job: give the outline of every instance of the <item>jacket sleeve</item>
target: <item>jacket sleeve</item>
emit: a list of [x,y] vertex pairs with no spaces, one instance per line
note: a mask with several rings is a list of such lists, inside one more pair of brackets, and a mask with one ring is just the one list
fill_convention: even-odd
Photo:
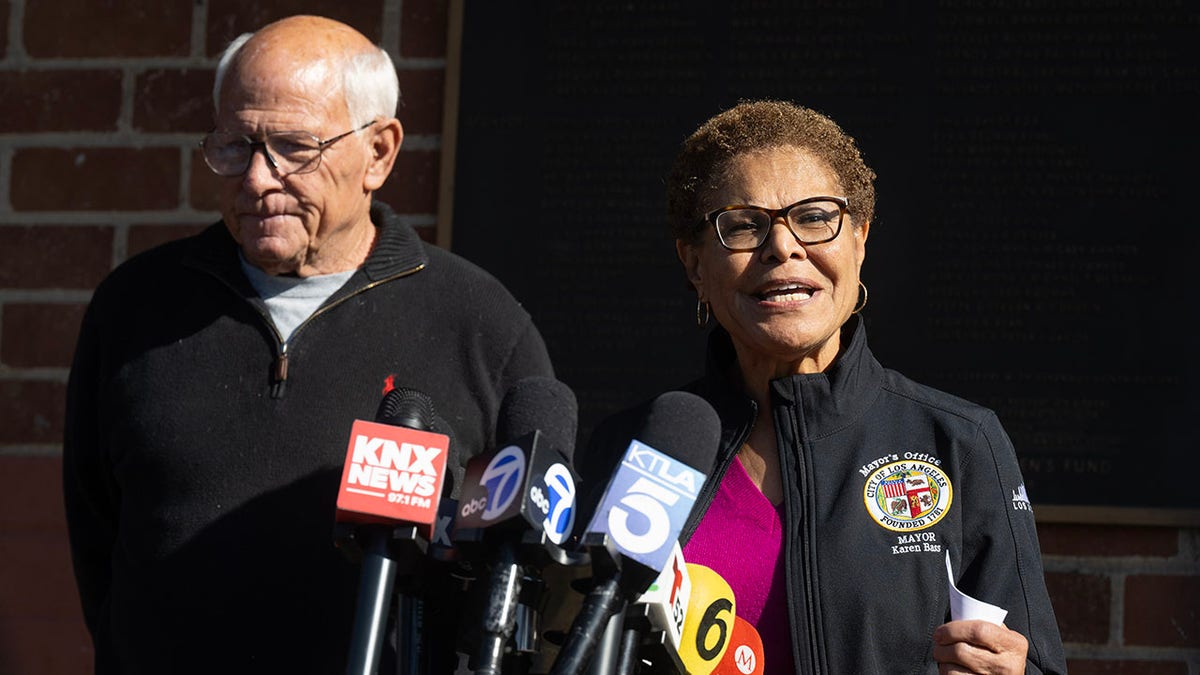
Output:
[[502,396],[513,384],[523,378],[533,376],[554,377],[552,364],[544,340],[530,318],[526,318],[524,329],[517,337],[502,372],[499,390]]
[[69,541],[75,575],[85,621],[94,641],[98,659],[106,650],[107,617],[111,582],[111,560],[116,534],[116,522],[119,496],[110,468],[101,430],[100,393],[101,386],[99,349],[102,343],[96,329],[96,307],[94,301],[85,315],[68,381],[63,449],[63,486]]
[[989,411],[981,424],[968,471],[960,490],[963,507],[964,540],[962,558],[954,564],[960,575],[958,586],[964,593],[1009,610],[1004,624],[1028,638],[1027,673],[1066,673],[1065,658],[1055,616],[1047,593],[1033,513],[1010,439],[994,414]]

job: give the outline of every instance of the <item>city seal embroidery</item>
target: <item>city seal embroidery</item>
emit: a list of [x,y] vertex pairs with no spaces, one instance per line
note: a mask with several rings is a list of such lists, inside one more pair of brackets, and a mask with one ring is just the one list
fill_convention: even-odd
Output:
[[903,532],[925,529],[937,523],[949,510],[953,496],[953,489],[945,472],[933,463],[916,460],[892,462],[879,467],[868,475],[864,489],[864,503],[869,516],[881,526],[890,530]]

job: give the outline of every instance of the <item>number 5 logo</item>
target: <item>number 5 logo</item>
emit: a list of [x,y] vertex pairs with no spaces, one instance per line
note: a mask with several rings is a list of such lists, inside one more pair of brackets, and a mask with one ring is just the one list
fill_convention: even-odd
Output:
[[[621,550],[637,554],[647,554],[657,550],[668,543],[671,527],[671,518],[664,505],[673,506],[680,498],[678,494],[644,477],[636,480],[619,502],[620,506],[614,506],[610,511],[608,517],[608,529],[614,541]],[[644,532],[639,533],[630,528],[630,518],[632,514],[639,514],[648,521]]]

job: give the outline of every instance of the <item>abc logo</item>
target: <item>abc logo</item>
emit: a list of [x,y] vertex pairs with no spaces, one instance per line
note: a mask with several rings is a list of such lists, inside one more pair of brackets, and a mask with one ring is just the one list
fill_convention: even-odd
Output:
[[545,483],[549,496],[546,505],[546,517],[543,523],[544,530],[551,541],[556,544],[561,544],[573,530],[575,511],[575,484],[571,473],[563,464],[555,463],[548,468],[545,474]]
[[525,471],[525,454],[518,446],[508,446],[500,451],[487,466],[480,479],[480,485],[485,486],[488,494],[487,505],[481,516],[484,521],[494,520],[506,511],[520,493]]
[[464,501],[461,510],[460,515],[465,518],[469,517],[486,508],[488,502],[486,497]]

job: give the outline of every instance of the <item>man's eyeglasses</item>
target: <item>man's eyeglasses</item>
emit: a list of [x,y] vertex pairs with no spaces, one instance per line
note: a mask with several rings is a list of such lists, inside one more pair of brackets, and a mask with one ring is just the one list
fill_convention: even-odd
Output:
[[704,220],[713,225],[720,243],[729,251],[753,251],[762,246],[767,239],[775,219],[782,217],[793,236],[802,244],[819,244],[833,240],[839,235],[848,205],[847,198],[816,195],[779,209],[771,209],[748,205],[734,205],[721,208],[707,214]]
[[345,137],[374,125],[373,119],[362,126],[324,140],[304,131],[284,131],[267,134],[262,140],[256,141],[243,134],[215,131],[206,135],[200,143],[205,162],[213,172],[220,176],[229,177],[242,175],[249,167],[256,149],[261,148],[268,164],[282,176],[308,173],[316,170],[319,166],[324,149]]

